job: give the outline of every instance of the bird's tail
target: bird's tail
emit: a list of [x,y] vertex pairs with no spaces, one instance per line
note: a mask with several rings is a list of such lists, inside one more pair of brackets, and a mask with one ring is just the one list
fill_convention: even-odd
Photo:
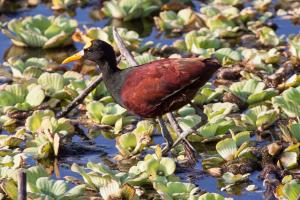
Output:
[[203,62],[209,66],[217,70],[218,69],[222,67],[220,63],[215,57],[216,56],[212,56],[211,58],[204,59]]

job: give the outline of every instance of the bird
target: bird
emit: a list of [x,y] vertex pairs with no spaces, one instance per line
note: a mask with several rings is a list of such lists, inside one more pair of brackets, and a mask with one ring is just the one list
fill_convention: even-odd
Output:
[[[197,92],[206,82],[210,80],[213,75],[221,66],[217,60],[212,58],[203,59],[199,58],[166,58],[135,66],[124,69],[119,69],[115,52],[112,46],[103,40],[92,40],[86,44],[83,50],[65,59],[61,64],[66,64],[81,59],[81,58],[95,62],[99,67],[105,84],[108,91],[116,103],[127,109],[129,113],[145,118],[156,118],[160,119],[165,114],[179,109],[192,101]],[[162,127],[163,136],[167,141],[170,140],[170,136],[166,129]]]

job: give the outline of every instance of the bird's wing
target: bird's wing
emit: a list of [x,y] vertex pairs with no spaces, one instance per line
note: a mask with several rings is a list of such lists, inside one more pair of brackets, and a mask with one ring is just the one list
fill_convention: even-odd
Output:
[[164,99],[169,97],[173,94],[185,87],[191,84],[202,75],[206,74],[205,73],[206,64],[200,59],[196,58],[190,58],[186,59],[167,59],[155,61],[147,64],[142,65],[133,69],[128,75],[121,90],[121,98],[125,106],[130,109],[134,110],[138,109],[146,111],[160,104]]

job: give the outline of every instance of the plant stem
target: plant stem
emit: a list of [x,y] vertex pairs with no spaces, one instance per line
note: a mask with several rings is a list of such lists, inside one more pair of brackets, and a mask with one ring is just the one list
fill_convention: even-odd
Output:
[[122,39],[117,31],[116,27],[114,27],[112,28],[113,32],[113,36],[116,43],[120,51],[121,55],[123,55],[132,67],[133,66],[137,66],[138,64],[131,53],[129,52],[124,43]]
[[102,79],[102,75],[99,75],[82,93],[78,96],[63,110],[57,114],[57,117],[60,118],[65,116],[66,115],[77,106],[84,101],[84,100],[89,94],[91,92],[101,83]]
[[26,200],[26,174],[24,170],[22,169],[21,169],[18,174],[18,200]]

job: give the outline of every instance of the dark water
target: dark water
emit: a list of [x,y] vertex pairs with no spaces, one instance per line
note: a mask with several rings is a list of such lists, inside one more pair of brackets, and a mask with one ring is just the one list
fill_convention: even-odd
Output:
[[[184,180],[189,181],[190,177],[198,177],[192,181],[200,187],[200,188],[210,192],[215,192],[223,194],[223,195],[237,199],[262,199],[262,194],[263,188],[262,183],[258,178],[258,172],[252,174],[250,179],[258,188],[258,190],[254,192],[249,192],[243,191],[241,195],[231,195],[225,192],[220,191],[218,187],[218,180],[214,178],[201,173],[201,166],[199,163],[195,168],[183,173],[177,173]],[[96,162],[104,162],[108,155],[111,158],[116,155],[118,151],[115,147],[115,141],[106,139],[102,136],[100,136],[95,139],[96,146],[99,151],[86,153],[88,154],[70,156],[59,162],[59,168],[61,177],[69,175],[80,178],[78,175],[70,171],[69,167],[73,162],[83,165],[89,161]],[[146,30],[141,21],[136,21],[130,24],[126,24],[125,27],[129,27],[134,30],[140,33],[140,35],[144,37],[144,42],[149,41],[154,41],[156,45],[159,44],[165,44],[169,45],[173,43],[173,39],[169,39],[159,35],[155,27]],[[111,23],[109,20],[104,20],[98,21],[91,18],[89,13],[91,9],[97,7],[96,1],[90,1],[89,5],[84,8],[77,8],[75,18],[79,23],[79,27],[86,26],[102,27]],[[26,16],[32,16],[38,14],[42,14],[48,16],[53,14],[52,10],[44,4],[39,5],[39,6],[19,12],[13,14],[5,15],[5,19],[8,20],[15,18]],[[284,34],[287,35],[292,33],[294,34],[299,33],[300,27],[294,25],[288,20],[283,20],[279,18],[275,18],[273,21],[278,25],[277,33],[280,35]],[[8,38],[1,33],[0,34],[0,63],[4,62],[4,55],[6,51],[12,44]],[[199,1],[193,1],[195,5],[195,10],[200,10],[200,5]],[[160,137],[155,137],[154,141],[158,144],[163,142]],[[82,48],[81,44],[75,43],[75,46],[78,50]],[[80,138],[75,138],[74,143],[81,143]],[[124,24],[120,25],[124,27]]]

